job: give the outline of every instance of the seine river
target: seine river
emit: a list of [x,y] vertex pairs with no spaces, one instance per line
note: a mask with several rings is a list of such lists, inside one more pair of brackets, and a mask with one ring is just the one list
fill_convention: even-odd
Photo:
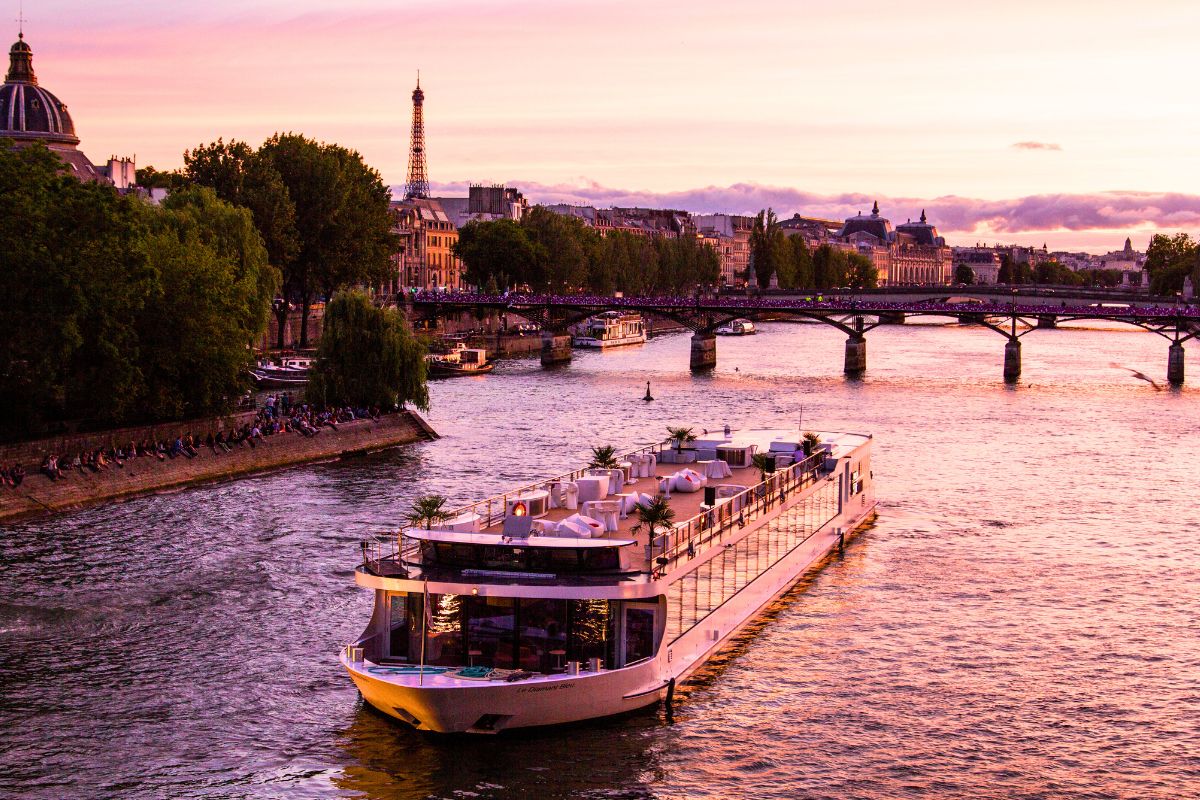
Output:
[[[1122,366],[1164,378],[1168,343],[1135,329],[1035,331],[1024,339],[1024,377],[1017,388],[1001,383],[1003,338],[983,329],[910,324],[869,334],[869,373],[859,382],[841,376],[844,336],[820,325],[767,324],[757,337],[720,339],[716,374],[692,377],[686,335],[669,335],[624,351],[579,354],[567,368],[544,372],[533,360],[506,362],[492,376],[437,383],[429,419],[445,438],[371,456],[129,502],[0,530],[0,796],[28,798],[358,797],[375,798],[1171,798],[1200,796],[1200,523],[1196,513],[1199,389],[1157,390]],[[881,517],[844,552],[800,584],[683,694],[672,723],[660,712],[547,732],[446,740],[426,738],[367,710],[336,661],[337,650],[364,628],[372,598],[352,581],[362,535],[395,526],[415,495],[438,491],[463,502],[578,464],[593,444],[640,445],[663,437],[667,424],[798,426],[873,433]],[[1192,355],[1190,380],[1200,381],[1200,364]],[[642,403],[647,379],[657,401]]]

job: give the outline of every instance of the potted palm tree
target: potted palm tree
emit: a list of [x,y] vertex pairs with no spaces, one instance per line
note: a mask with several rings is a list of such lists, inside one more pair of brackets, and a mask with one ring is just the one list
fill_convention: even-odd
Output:
[[615,447],[608,445],[592,447],[592,458],[588,467],[610,469],[617,468],[619,465]]
[[756,491],[757,496],[761,497],[765,495],[766,491],[766,487],[762,484],[766,481],[768,473],[768,463],[773,461],[773,455],[756,453],[752,455],[752,466],[759,471],[759,479],[760,483]]
[[649,504],[636,506],[636,513],[640,525],[647,529],[649,546],[648,551],[649,557],[653,557],[656,536],[659,529],[669,529],[675,518],[675,513],[666,497],[658,494]]
[[816,433],[809,431],[803,433],[802,442],[802,447],[805,457],[811,456],[820,447],[820,438]]
[[424,529],[430,529],[435,525],[450,518],[450,514],[444,509],[447,499],[440,495],[433,494],[421,496],[415,500],[406,518],[412,526]]
[[696,441],[696,436],[692,427],[667,427],[669,438],[674,444],[675,454],[674,463],[686,463],[683,454],[684,445]]

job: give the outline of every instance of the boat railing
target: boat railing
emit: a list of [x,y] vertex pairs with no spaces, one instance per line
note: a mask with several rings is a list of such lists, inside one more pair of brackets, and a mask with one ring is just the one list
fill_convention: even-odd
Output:
[[670,570],[679,560],[691,558],[714,543],[720,543],[786,501],[791,493],[803,490],[818,481],[828,453],[821,450],[774,473],[769,474],[760,482],[730,497],[727,501],[712,508],[706,508],[686,521],[675,524],[669,531],[656,535],[649,549],[651,570],[661,575]]

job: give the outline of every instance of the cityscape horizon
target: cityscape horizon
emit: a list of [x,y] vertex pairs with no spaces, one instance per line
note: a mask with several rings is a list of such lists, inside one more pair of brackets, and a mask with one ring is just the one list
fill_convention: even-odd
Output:
[[[896,16],[877,3],[847,10],[762,9],[779,20],[770,32],[708,4],[649,11],[618,3],[602,15],[530,1],[508,8],[480,1],[463,14],[419,2],[398,12],[374,0],[361,0],[337,10],[268,0],[249,9],[218,1],[193,17],[168,8],[144,10],[136,17],[67,0],[40,8],[24,26],[48,82],[70,102],[86,147],[100,153],[137,153],[140,164],[168,170],[182,166],[182,151],[221,137],[257,143],[279,131],[294,131],[353,148],[393,186],[403,183],[408,95],[420,67],[428,90],[431,182],[437,192],[471,183],[505,183],[521,188],[532,202],[668,207],[702,213],[752,213],[769,205],[778,213],[842,219],[878,202],[895,221],[927,211],[953,245],[998,242],[1098,253],[1117,249],[1128,235],[1141,250],[1154,233],[1175,234],[1200,221],[1200,195],[1192,194],[1200,163],[1186,154],[1190,119],[1170,105],[1173,49],[1128,35],[1129,26],[1150,27],[1167,40],[1181,35],[1196,10],[1168,1],[1146,9],[1081,18],[1068,3],[1039,10],[1040,41],[1054,43],[1053,57],[1031,40],[1011,40],[1023,16],[990,21],[984,34],[971,14],[939,2]],[[902,46],[862,32],[849,62],[825,40],[857,14],[874,18],[893,34],[912,35]],[[1115,103],[1138,86],[1144,120]],[[667,14],[682,41],[645,33]],[[759,44],[751,48],[736,36],[750,28]],[[112,46],[132,35],[139,47]],[[437,47],[452,35],[459,47]]]

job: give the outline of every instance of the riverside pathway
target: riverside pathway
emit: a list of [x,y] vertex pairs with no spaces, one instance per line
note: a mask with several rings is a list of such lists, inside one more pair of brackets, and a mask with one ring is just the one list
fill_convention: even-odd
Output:
[[378,420],[362,419],[338,424],[337,429],[323,427],[318,435],[306,437],[298,433],[277,434],[257,441],[255,447],[235,447],[231,452],[215,452],[207,447],[199,447],[194,458],[181,456],[161,461],[153,456],[125,460],[122,467],[112,466],[100,472],[70,470],[64,479],[52,480],[37,470],[39,464],[24,464],[29,474],[19,487],[0,486],[0,523],[41,514],[67,511],[101,503],[196,484],[228,479],[279,468],[373,451],[418,441],[438,438],[436,433],[416,412],[403,411],[381,416]]

